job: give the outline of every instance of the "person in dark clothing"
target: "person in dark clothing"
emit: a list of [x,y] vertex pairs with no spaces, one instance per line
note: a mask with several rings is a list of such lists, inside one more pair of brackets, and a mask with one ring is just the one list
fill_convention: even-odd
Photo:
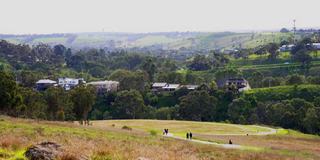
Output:
[[192,139],[192,133],[190,131],[189,135],[191,141]]
[[230,138],[229,140],[229,144],[233,144]]
[[189,133],[186,133],[186,139],[189,139]]

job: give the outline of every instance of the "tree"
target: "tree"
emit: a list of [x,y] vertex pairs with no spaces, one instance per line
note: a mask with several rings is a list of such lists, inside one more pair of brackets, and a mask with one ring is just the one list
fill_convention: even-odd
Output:
[[276,59],[279,53],[278,54],[279,45],[275,43],[269,43],[267,46],[267,52],[269,52],[270,53],[269,58],[269,59],[274,60]]
[[142,64],[141,69],[142,67],[142,71],[143,69],[148,75],[149,80],[152,81],[154,80],[154,74],[155,74],[157,69],[155,64],[151,58],[147,58]]
[[56,87],[52,87],[48,89],[47,89],[44,94],[44,98],[46,101],[48,108],[47,107],[48,119],[51,120],[73,120],[72,109],[72,102],[71,102],[69,94],[62,89],[64,88]]
[[6,113],[13,114],[14,112],[14,108],[21,104],[22,100],[22,99],[18,92],[18,87],[13,76],[13,75],[3,71],[0,71],[0,110],[5,112]]
[[258,88],[262,86],[261,80],[264,79],[264,75],[259,71],[253,71],[250,78],[249,77],[250,86],[256,88]]
[[45,100],[42,94],[33,90],[29,88],[20,88],[19,91],[21,94],[23,98],[23,104],[17,111],[19,114],[19,116],[35,119],[47,119],[47,114],[46,116],[47,110],[47,105]]
[[181,97],[179,105],[180,106],[179,111],[180,116],[184,119],[190,120],[203,121],[209,121],[214,119],[216,104],[217,106],[217,99],[214,97],[209,95],[207,91],[202,90],[198,91],[197,90],[189,93],[188,95]]
[[41,74],[38,73],[33,71],[23,70],[22,71],[18,73],[18,80],[22,86],[27,87],[34,87],[37,80],[39,80],[41,78]]
[[158,75],[157,80],[161,82],[174,83],[184,83],[185,80],[184,79],[183,75],[181,73],[173,72],[162,72]]
[[304,120],[303,118],[303,123],[305,130],[309,133],[314,133],[312,134],[319,133],[320,133],[320,116],[319,118],[320,112],[320,108],[309,108],[306,113],[305,116]]
[[91,110],[93,105],[95,102],[95,98],[96,98],[95,94],[95,90],[92,88],[84,86],[83,87],[82,85],[77,87],[71,91],[71,99],[73,103],[73,110],[78,120],[87,120],[88,118],[88,114]]
[[295,75],[288,76],[287,79],[286,83],[287,85],[291,85],[298,84],[296,85],[303,84],[305,80],[305,77],[297,74],[293,74]]
[[113,104],[112,105],[113,112],[112,114],[114,118],[127,119],[135,119],[144,118],[147,111],[147,109],[144,103],[142,96],[138,91],[134,90],[125,90],[118,93]]
[[311,58],[309,51],[305,50],[300,50],[296,52],[297,53],[293,55],[293,59],[301,63],[301,66],[305,68],[309,68],[312,60],[312,56]]
[[53,53],[54,51],[55,55],[61,56],[65,56],[66,52],[67,52],[67,48],[63,45],[59,44],[60,45],[55,45],[53,48]]
[[283,28],[279,31],[282,33],[286,33],[290,32],[287,28]]
[[250,103],[246,100],[242,98],[238,98],[238,99],[233,100],[231,104],[228,107],[228,112],[229,120],[236,123],[245,123],[240,118],[241,116],[245,118],[249,115],[248,112],[248,111],[251,107]]
[[176,116],[174,116],[176,108],[174,107],[162,107],[158,109],[157,109],[155,113],[155,115],[156,119],[165,120],[170,120],[174,118]]
[[36,62],[43,63],[54,63],[51,60],[51,59],[53,55],[53,51],[51,47],[49,45],[45,44],[40,44],[36,45],[36,46],[32,48],[32,53],[36,60]]
[[282,79],[280,78],[267,77],[263,79],[262,82],[262,87],[267,87],[280,86],[282,81]]
[[121,69],[115,71],[110,75],[109,79],[117,81],[119,81],[120,85],[120,90],[127,90],[134,89],[140,91],[144,91],[145,89],[145,83],[147,80],[147,74],[146,76],[145,72],[139,71],[132,72],[127,70],[123,70]]
[[207,59],[205,55],[196,55],[192,60],[188,66],[189,69],[192,70],[199,71],[203,70],[207,70],[211,68],[211,65],[209,59]]

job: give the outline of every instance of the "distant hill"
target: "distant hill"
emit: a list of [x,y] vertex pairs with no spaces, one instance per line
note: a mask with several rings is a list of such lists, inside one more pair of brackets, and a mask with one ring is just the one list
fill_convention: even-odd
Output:
[[279,42],[283,40],[286,40],[293,35],[290,33],[270,32],[254,33],[246,33],[224,32],[211,33],[201,32],[176,32],[154,33],[114,33],[97,32],[93,33],[74,33],[58,34],[36,35],[8,35],[0,34],[0,39],[3,39],[13,43],[30,44],[32,45],[40,43],[46,43],[51,45],[62,44],[69,47],[78,48],[94,47],[97,48],[133,48],[154,47],[162,49],[178,49],[182,48],[193,49],[228,49],[242,47],[246,47],[250,48],[270,42]]

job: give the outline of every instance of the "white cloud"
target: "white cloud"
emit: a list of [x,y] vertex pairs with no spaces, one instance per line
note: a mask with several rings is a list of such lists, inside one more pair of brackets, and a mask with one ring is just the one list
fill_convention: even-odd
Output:
[[87,32],[106,31],[129,32],[145,32],[168,31],[211,31],[234,30],[248,30],[275,29],[283,27],[291,27],[293,19],[297,19],[297,25],[303,27],[312,26],[320,26],[320,22],[317,17],[317,11],[320,4],[317,0],[211,0],[0,0],[0,12],[1,18],[0,29],[0,33],[46,33],[69,32]]

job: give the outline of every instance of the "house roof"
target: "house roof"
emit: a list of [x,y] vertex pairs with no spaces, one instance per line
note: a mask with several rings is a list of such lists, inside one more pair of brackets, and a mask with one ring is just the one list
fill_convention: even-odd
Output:
[[51,80],[47,79],[43,79],[39,80],[35,83],[38,84],[56,84],[56,81]]
[[168,84],[167,83],[161,82],[162,83],[155,82],[157,83],[153,83],[152,86],[153,87],[164,87]]
[[96,81],[87,83],[89,85],[104,85],[115,84],[119,84],[119,82],[115,81]]
[[166,89],[175,89],[179,88],[180,84],[169,84],[166,86],[162,88]]
[[184,85],[184,87],[186,87],[188,89],[193,90],[199,87],[198,85]]

